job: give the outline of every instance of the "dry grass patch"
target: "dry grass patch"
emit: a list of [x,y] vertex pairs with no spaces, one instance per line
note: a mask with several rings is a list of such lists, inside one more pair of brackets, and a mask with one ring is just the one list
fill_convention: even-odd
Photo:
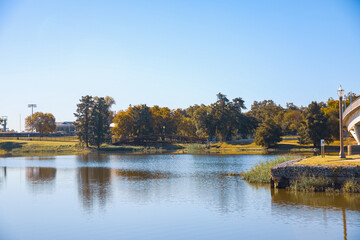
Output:
[[249,143],[240,144],[240,143],[219,142],[210,146],[212,147],[210,148],[214,148],[231,149],[263,149],[262,147],[257,145],[254,143],[253,142],[249,144]]
[[320,156],[316,156],[305,159],[295,164],[296,165],[318,165],[316,166],[323,165],[345,165],[356,166],[360,166],[360,155],[354,155],[346,157],[346,159],[340,159],[339,156],[326,156],[323,158]]

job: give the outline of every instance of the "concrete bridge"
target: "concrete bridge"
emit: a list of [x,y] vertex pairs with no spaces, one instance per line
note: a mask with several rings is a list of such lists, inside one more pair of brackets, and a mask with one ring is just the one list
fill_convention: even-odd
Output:
[[353,136],[359,145],[360,145],[360,98],[358,98],[358,99],[351,103],[346,109],[343,114],[343,123],[344,125],[347,129]]

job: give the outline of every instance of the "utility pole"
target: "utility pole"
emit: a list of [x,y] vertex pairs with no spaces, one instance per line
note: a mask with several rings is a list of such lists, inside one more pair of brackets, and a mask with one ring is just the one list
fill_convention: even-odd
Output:
[[[35,104],[28,104],[28,107],[32,109],[31,120],[33,117],[33,108],[36,108],[38,106]],[[33,127],[31,127],[31,132],[33,132]]]

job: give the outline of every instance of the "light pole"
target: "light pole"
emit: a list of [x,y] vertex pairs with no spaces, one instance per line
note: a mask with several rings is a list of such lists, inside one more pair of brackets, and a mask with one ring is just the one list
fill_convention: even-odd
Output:
[[[33,118],[33,108],[36,108],[38,106],[35,104],[28,104],[28,107],[31,108],[32,108],[32,112],[31,119]],[[31,132],[33,132],[33,127],[31,127]]]
[[3,132],[6,132],[7,124],[7,116],[2,116],[3,122]]
[[340,142],[340,150],[339,157],[342,158],[346,158],[344,151],[343,140],[343,118],[342,103],[342,99],[344,95],[344,89],[342,89],[341,84],[339,88],[337,91],[339,98],[339,118]]

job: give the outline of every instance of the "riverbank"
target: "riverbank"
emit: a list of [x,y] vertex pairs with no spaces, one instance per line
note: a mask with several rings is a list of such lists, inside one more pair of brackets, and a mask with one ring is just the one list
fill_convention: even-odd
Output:
[[317,157],[313,157],[305,159],[288,161],[277,165],[271,168],[271,186],[278,188],[285,188],[298,191],[334,191],[358,193],[360,192],[360,156],[354,156],[350,159],[339,159],[338,157],[326,156],[325,158]]
[[242,179],[247,181],[250,183],[271,183],[271,188],[282,188],[290,190],[310,192],[337,192],[360,193],[360,155],[345,159],[339,159],[339,157],[327,156],[324,158],[318,157],[312,157],[304,159],[284,158],[278,158],[274,160],[261,163],[254,166],[250,171],[241,173]]
[[0,155],[13,155],[17,156],[17,155],[52,154],[76,154],[80,153],[89,152],[89,150],[81,148],[78,142],[44,141],[35,141],[13,140],[0,140]]
[[[178,153],[196,153],[201,152],[209,154],[257,154],[255,155],[264,154],[286,154],[307,155],[311,155],[318,154],[320,150],[317,148],[315,148],[311,145],[300,145],[296,136],[283,136],[282,141],[278,143],[275,147],[269,148],[262,147],[256,144],[251,140],[242,140],[236,141],[220,142],[208,145],[204,144],[178,144],[178,146],[183,147],[176,152]],[[328,154],[338,154],[339,150],[339,143],[340,142],[336,141],[331,144],[325,146],[325,152]]]
[[[244,140],[203,144],[192,143],[191,144],[160,142],[147,142],[140,145],[124,145],[116,146],[104,143],[100,149],[94,148],[85,148],[81,147],[78,141],[49,141],[11,140],[0,140],[0,155],[21,155],[52,154],[78,154],[91,152],[110,153],[155,154],[160,153],[183,154],[210,154],[231,155],[240,154],[255,155],[278,154],[312,155],[317,154],[319,150],[310,145],[299,145],[296,136],[285,136],[279,144],[274,148],[266,148],[256,145],[252,140]],[[332,145],[328,145],[325,149],[327,153],[337,154],[339,147],[335,143]]]
[[148,154],[163,153],[169,151],[175,151],[180,148],[172,145],[134,146],[116,146],[105,144],[99,149],[93,147],[87,148],[81,147],[78,141],[69,141],[64,142],[60,141],[35,141],[13,140],[0,140],[0,156],[24,156],[28,155],[32,156],[37,155],[70,155],[83,154],[92,152],[107,153],[131,153]]

